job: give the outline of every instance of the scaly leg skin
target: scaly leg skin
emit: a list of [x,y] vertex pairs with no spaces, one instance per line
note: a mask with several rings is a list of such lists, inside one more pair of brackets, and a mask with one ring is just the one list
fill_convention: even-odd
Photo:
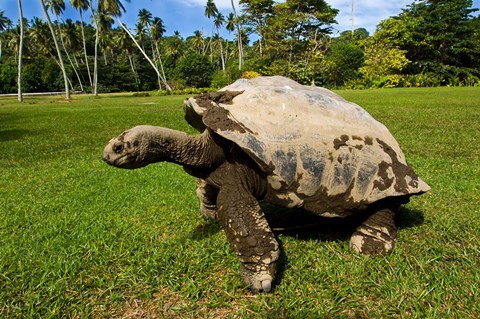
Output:
[[241,262],[240,271],[240,275],[244,283],[255,293],[262,291],[267,292],[271,290],[273,280],[275,276],[279,254],[279,246],[267,222],[256,198],[249,192],[241,187],[242,182],[237,185],[224,185],[218,195],[217,203],[218,205],[218,217],[225,231],[228,240],[239,261]]
[[358,227],[351,237],[350,242],[350,247],[354,249],[358,253],[366,255],[385,255],[393,250],[395,242],[397,229],[394,220],[395,214],[393,210],[387,208],[376,212],[372,215]]
[[196,191],[198,197],[200,201],[200,213],[206,220],[211,221],[217,219],[217,208],[216,204],[218,192],[218,190],[210,185],[203,179],[197,178],[196,183],[197,188]]

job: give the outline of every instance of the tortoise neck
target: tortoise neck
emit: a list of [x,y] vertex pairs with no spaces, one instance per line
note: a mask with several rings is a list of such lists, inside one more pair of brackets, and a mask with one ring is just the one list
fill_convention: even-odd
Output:
[[215,139],[214,134],[210,129],[206,129],[201,135],[191,135],[185,134],[186,140],[184,144],[180,144],[178,149],[171,154],[176,154],[176,158],[172,161],[183,166],[187,169],[203,169],[216,167],[219,164],[224,161],[225,157],[223,148],[219,145]]
[[166,128],[156,127],[158,128],[149,129],[148,136],[145,140],[148,144],[144,146],[144,160],[151,163],[162,161],[172,162],[181,165],[188,170],[193,170],[210,168],[216,166],[224,160],[224,155],[223,148],[217,144],[212,132],[208,129],[204,131],[201,135],[190,135],[186,133]]

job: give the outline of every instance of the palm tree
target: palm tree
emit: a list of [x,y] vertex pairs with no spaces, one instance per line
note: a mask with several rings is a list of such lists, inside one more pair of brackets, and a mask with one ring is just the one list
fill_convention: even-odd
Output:
[[[76,68],[74,68],[77,78],[79,82],[81,91],[84,92],[82,82],[80,79],[80,75],[77,70],[79,67],[78,62],[75,56],[75,52],[78,52],[80,45],[78,30],[76,26],[71,19],[67,19],[63,25],[63,27],[61,30],[61,37],[63,40],[63,45],[66,52],[73,52],[72,56],[75,62]],[[74,66],[69,54],[68,54],[69,58],[73,68]]]
[[146,9],[140,9],[139,11],[137,21],[138,19],[139,24],[143,26],[144,27],[148,27],[151,23],[153,19],[153,17],[151,13]]
[[108,15],[106,15],[100,14],[97,19],[97,25],[99,33],[98,41],[98,45],[103,53],[105,66],[107,64],[106,53],[108,49],[109,45],[109,34],[112,28],[114,22],[113,18]]
[[130,37],[134,42],[144,56],[154,69],[160,78],[160,73],[158,69],[152,60],[148,56],[132,34],[128,29],[122,22],[120,19],[121,11],[125,12],[125,9],[121,1],[117,0],[106,0],[99,2],[99,12],[110,15],[116,17],[117,21],[122,28]]
[[47,54],[54,58],[54,60],[58,63],[57,59],[55,57],[52,53],[51,39],[51,35],[49,32],[47,24],[43,22],[40,18],[34,17],[31,21],[31,26],[29,29],[29,37],[31,41],[35,46],[36,50],[38,50],[42,55]]
[[[0,33],[10,28],[12,24],[12,21],[4,15],[4,11],[0,10]],[[2,34],[0,34],[0,59],[1,61],[2,53]]]
[[9,30],[8,35],[8,39],[6,43],[6,47],[8,48],[10,52],[13,52],[15,61],[18,63],[18,57],[20,38],[20,22],[16,27]]
[[232,8],[233,10],[234,22],[236,26],[237,30],[238,47],[239,59],[239,70],[241,70],[243,63],[243,52],[242,37],[239,23],[237,13],[236,15],[236,10],[234,5],[234,1],[232,0],[231,1]]
[[195,31],[194,32],[194,36],[189,39],[193,48],[194,48],[201,54],[203,51],[205,46],[204,45],[204,38],[202,32],[198,30],[197,30]]
[[168,91],[170,88],[166,80],[165,74],[162,61],[158,47],[158,39],[162,36],[165,31],[163,20],[157,17],[153,18],[152,14],[146,9],[140,9],[138,15],[137,22],[137,29],[136,33],[140,43],[145,39],[143,38],[145,29],[148,29],[150,36],[150,40],[152,56],[154,62],[158,63],[161,72],[157,73],[159,89],[161,89],[161,83],[163,82]]
[[[214,1],[212,0],[207,0],[204,13],[207,18],[209,19],[216,16],[218,12],[218,10]],[[206,48],[205,47],[205,52],[210,46],[210,56],[212,60],[212,58],[213,54],[211,46],[212,37],[210,37],[209,40],[209,42]],[[212,34],[213,36],[213,31]]]
[[22,72],[23,50],[24,28],[24,23],[22,5],[21,0],[18,0],[19,19],[20,31],[20,39],[18,55],[19,56],[18,61],[18,78],[17,82],[18,94],[18,100],[19,102],[23,102],[22,88]]
[[93,89],[93,94],[98,97],[98,51],[99,35],[100,37],[99,31],[98,22],[97,22],[99,15],[98,13],[94,11],[93,6],[91,2],[89,2],[89,6],[95,28],[95,33],[94,54],[94,62],[93,81],[92,85]]
[[70,0],[71,5],[77,10],[79,11],[80,18],[81,22],[81,31],[83,44],[83,48],[88,77],[89,79],[90,86],[92,86],[92,79],[89,66],[87,53],[86,46],[86,42],[84,29],[84,25],[83,16],[82,12],[88,10],[90,1],[88,0]]
[[[65,92],[67,101],[68,100],[70,100],[70,92],[69,87],[68,78],[64,64],[62,55],[55,33],[53,27],[45,2],[45,0],[40,0],[43,11],[47,20],[48,25],[54,42],[62,72],[64,80]],[[49,0],[53,3],[55,3],[55,1],[51,0]]]
[[48,5],[53,13],[55,14],[56,20],[56,24],[58,31],[61,43],[68,60],[76,76],[80,86],[80,88],[82,92],[84,91],[82,82],[78,72],[74,64],[66,47],[64,40],[63,34],[59,20],[59,15],[62,14],[65,9],[65,4],[64,0],[46,0]]
[[135,26],[134,32],[136,36],[138,41],[142,47],[143,51],[144,50],[143,43],[145,42],[146,34],[146,29],[144,25],[142,23],[138,22]]
[[121,50],[123,50],[126,54],[128,58],[132,72],[134,76],[137,89],[138,91],[140,83],[140,82],[136,68],[135,62],[132,54],[133,48],[133,42],[130,38],[126,33],[122,31],[123,32],[118,32],[115,36],[115,41]]
[[163,35],[166,31],[164,24],[162,19],[158,17],[155,17],[151,22],[150,28],[149,28],[153,43],[155,44],[156,57],[157,57],[160,68],[161,73],[163,82],[166,87],[166,89],[170,91],[171,89],[167,81],[160,52],[158,44],[159,40],[163,37]]
[[225,71],[225,61],[223,51],[223,45],[222,43],[223,41],[219,34],[219,28],[224,25],[223,24],[225,21],[223,14],[221,12],[217,12],[217,13],[214,20],[214,24],[216,28],[216,33],[220,47],[220,53],[222,65],[222,69],[224,73]]

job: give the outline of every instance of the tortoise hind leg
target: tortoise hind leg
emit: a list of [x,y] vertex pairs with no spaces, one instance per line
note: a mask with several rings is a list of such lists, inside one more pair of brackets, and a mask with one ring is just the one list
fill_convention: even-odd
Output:
[[390,208],[385,208],[375,212],[371,215],[358,227],[351,237],[350,242],[350,247],[359,253],[367,255],[384,255],[392,251],[395,243],[397,230],[394,219],[395,217],[395,211]]
[[217,208],[216,203],[218,194],[218,190],[212,186],[208,184],[204,179],[197,178],[196,183],[196,188],[197,186],[196,192],[198,197],[200,201],[200,212],[203,217],[207,220],[217,220]]

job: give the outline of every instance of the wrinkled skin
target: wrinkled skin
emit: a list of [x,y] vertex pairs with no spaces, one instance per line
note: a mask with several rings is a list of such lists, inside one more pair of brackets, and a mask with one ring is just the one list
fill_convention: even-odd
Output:
[[[240,263],[240,274],[243,281],[254,292],[270,292],[275,277],[279,255],[279,245],[271,230],[259,204],[260,200],[277,204],[272,195],[275,191],[268,185],[266,173],[238,146],[207,129],[200,135],[191,136],[185,133],[164,128],[151,126],[137,126],[110,140],[103,153],[103,160],[112,166],[129,169],[135,169],[157,162],[166,161],[182,165],[186,172],[197,178],[197,194],[200,200],[200,211],[205,218],[218,220],[225,231],[228,240]],[[395,241],[396,231],[394,220],[395,205],[382,205],[374,210],[368,219],[358,227],[351,240],[351,247],[357,252],[369,255],[374,254],[385,254],[392,250]]]

